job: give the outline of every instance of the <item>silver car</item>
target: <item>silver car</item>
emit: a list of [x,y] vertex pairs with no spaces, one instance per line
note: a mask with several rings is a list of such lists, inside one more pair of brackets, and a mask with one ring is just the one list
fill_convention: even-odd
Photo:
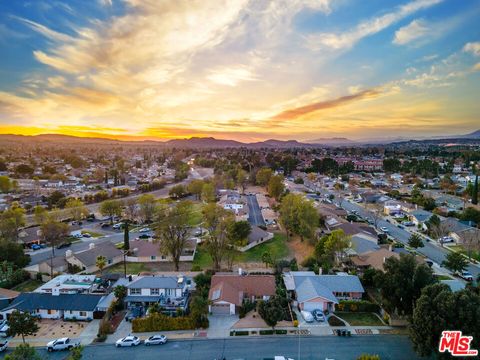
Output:
[[164,335],[154,335],[152,336],[151,336],[147,339],[144,342],[146,346],[153,345],[162,345],[166,343],[167,341],[167,337]]

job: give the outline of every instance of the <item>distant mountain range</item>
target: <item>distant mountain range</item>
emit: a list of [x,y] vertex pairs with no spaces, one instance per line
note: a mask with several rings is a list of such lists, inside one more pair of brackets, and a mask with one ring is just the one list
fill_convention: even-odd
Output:
[[97,144],[147,144],[161,146],[183,148],[239,148],[243,147],[250,148],[307,148],[325,146],[333,147],[336,146],[355,146],[371,144],[384,144],[414,141],[419,142],[454,140],[459,140],[464,139],[475,140],[480,139],[480,129],[468,134],[437,137],[431,137],[412,139],[405,138],[387,139],[374,139],[354,141],[347,138],[336,137],[334,138],[322,138],[311,140],[307,142],[300,142],[296,140],[281,140],[271,139],[259,142],[245,143],[234,140],[222,139],[218,139],[211,137],[196,137],[181,139],[174,139],[166,141],[143,140],[135,141],[125,141],[113,139],[93,137],[79,137],[67,135],[51,134],[45,134],[33,136],[29,136],[8,134],[0,134],[0,141],[5,142],[15,142],[19,143],[26,142],[30,143],[35,142],[41,143],[45,142],[58,143]]

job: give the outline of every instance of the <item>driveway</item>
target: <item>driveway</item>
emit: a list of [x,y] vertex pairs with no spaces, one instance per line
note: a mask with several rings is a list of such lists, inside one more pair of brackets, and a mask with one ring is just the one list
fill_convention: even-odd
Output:
[[246,197],[249,210],[249,214],[248,219],[249,223],[254,226],[265,226],[265,224],[257,199],[255,195],[247,195]]
[[238,315],[209,315],[209,326],[207,336],[209,338],[222,338],[229,337],[230,330],[233,326],[239,319]]

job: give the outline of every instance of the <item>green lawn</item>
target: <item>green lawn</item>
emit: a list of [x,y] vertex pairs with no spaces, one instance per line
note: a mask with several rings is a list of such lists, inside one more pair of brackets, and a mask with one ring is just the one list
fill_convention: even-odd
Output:
[[83,234],[87,233],[91,235],[93,237],[102,237],[103,235],[103,234],[88,230],[82,230],[81,233]]
[[[271,255],[273,259],[280,259],[285,258],[288,254],[288,248],[286,242],[286,236],[283,234],[275,234],[274,238],[247,251],[243,253],[238,251],[235,257],[235,263],[256,262],[262,262],[262,253],[267,252]],[[212,268],[212,260],[210,256],[203,245],[197,246],[197,251],[192,266],[198,266],[202,269]]]
[[386,326],[376,315],[372,313],[352,312],[335,312],[335,315],[349,323],[352,326]]
[[11,290],[14,290],[20,292],[30,292],[34,290],[43,284],[43,282],[36,280],[30,279],[32,280],[28,280],[16,286]]
[[[463,254],[468,256],[467,252],[462,245],[453,245],[447,247],[456,252],[459,252]],[[476,261],[480,261],[480,252],[472,250],[470,255],[471,257],[472,258],[478,260]]]
[[199,203],[193,203],[192,210],[189,221],[189,225],[192,226],[198,226],[202,221],[202,210],[203,204],[198,202]]
[[434,274],[435,278],[440,281],[441,280],[452,280],[452,277],[448,276],[449,275],[438,274]]

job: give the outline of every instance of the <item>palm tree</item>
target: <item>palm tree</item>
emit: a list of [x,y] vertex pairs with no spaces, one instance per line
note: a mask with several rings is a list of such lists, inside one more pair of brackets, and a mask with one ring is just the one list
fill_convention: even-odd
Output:
[[106,265],[107,261],[107,260],[104,256],[99,255],[96,259],[96,266],[100,271],[101,274]]

